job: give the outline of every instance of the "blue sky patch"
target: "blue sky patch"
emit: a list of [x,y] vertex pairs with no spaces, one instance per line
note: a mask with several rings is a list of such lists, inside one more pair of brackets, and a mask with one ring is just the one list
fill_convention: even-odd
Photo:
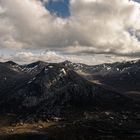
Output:
[[49,0],[49,2],[44,6],[51,12],[49,13],[55,14],[60,17],[63,17],[64,18],[69,16],[70,15],[69,4],[69,0],[61,0],[57,1]]

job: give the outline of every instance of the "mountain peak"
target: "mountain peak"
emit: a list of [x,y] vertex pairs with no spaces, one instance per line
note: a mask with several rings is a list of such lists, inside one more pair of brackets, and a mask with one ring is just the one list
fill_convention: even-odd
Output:
[[7,61],[5,62],[4,63],[4,64],[13,65],[18,65],[18,64],[12,61]]
[[26,66],[28,67],[32,67],[45,65],[47,64],[47,62],[41,61],[37,61],[32,63],[31,63]]

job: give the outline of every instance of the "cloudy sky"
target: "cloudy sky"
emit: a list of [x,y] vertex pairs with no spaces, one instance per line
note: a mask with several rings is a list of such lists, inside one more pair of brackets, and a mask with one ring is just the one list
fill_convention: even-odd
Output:
[[107,62],[111,62],[127,60],[140,58],[140,0],[134,0],[136,1],[128,0],[0,0],[0,61],[4,61],[11,60],[21,63],[28,63],[39,60],[49,61],[56,62],[60,61],[69,60],[75,62],[81,62],[89,64],[95,64]]

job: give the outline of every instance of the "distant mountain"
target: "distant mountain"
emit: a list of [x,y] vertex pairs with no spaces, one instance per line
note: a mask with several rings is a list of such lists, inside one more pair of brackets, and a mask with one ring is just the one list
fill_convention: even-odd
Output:
[[97,81],[100,83],[110,86],[114,88],[123,91],[121,92],[135,91],[139,92],[140,90],[140,60],[136,60],[138,61],[119,62],[114,63],[110,64],[105,64],[89,66],[84,64],[76,63],[72,63],[67,61],[63,62],[63,64],[74,70],[79,74],[88,80],[93,81]]

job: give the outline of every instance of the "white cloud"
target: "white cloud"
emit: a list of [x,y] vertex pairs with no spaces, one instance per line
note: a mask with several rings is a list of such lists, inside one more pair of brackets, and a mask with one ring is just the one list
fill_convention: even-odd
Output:
[[20,52],[15,55],[13,55],[9,56],[10,60],[11,60],[21,63],[28,63],[41,60],[46,61],[51,61],[49,62],[54,61],[52,62],[57,61],[63,60],[63,57],[60,55],[54,52],[50,51],[44,52],[40,54],[39,53],[35,53],[24,51],[25,52]]
[[[60,51],[64,54],[76,54],[85,53],[92,56],[94,54],[107,54],[119,56],[131,56],[136,54],[140,54],[140,4],[136,2],[127,0],[71,0],[70,10],[71,14],[70,17],[63,19],[50,14],[43,6],[39,0],[0,0],[0,48],[27,49],[47,49]],[[32,56],[30,52],[25,55],[20,54],[21,58],[28,57],[27,54],[30,55],[30,58],[37,57],[33,54]],[[45,59],[42,57],[47,57],[42,55],[39,59]],[[81,55],[77,58],[81,59],[83,57]],[[55,58],[60,59],[56,57],[56,55]]]
[[108,55],[100,54],[90,55],[86,54],[82,55],[68,54],[62,54],[58,52],[50,51],[45,51],[41,53],[35,53],[27,51],[22,51],[15,54],[9,55],[0,55],[0,62],[10,61],[8,60],[10,60],[20,64],[26,64],[37,61],[43,61],[56,63],[57,62],[62,62],[66,60],[68,60],[72,62],[81,63],[90,64],[88,65],[93,65],[105,63],[111,63],[115,61],[120,61],[131,60],[131,58],[127,57],[117,56],[117,57],[113,55]]

